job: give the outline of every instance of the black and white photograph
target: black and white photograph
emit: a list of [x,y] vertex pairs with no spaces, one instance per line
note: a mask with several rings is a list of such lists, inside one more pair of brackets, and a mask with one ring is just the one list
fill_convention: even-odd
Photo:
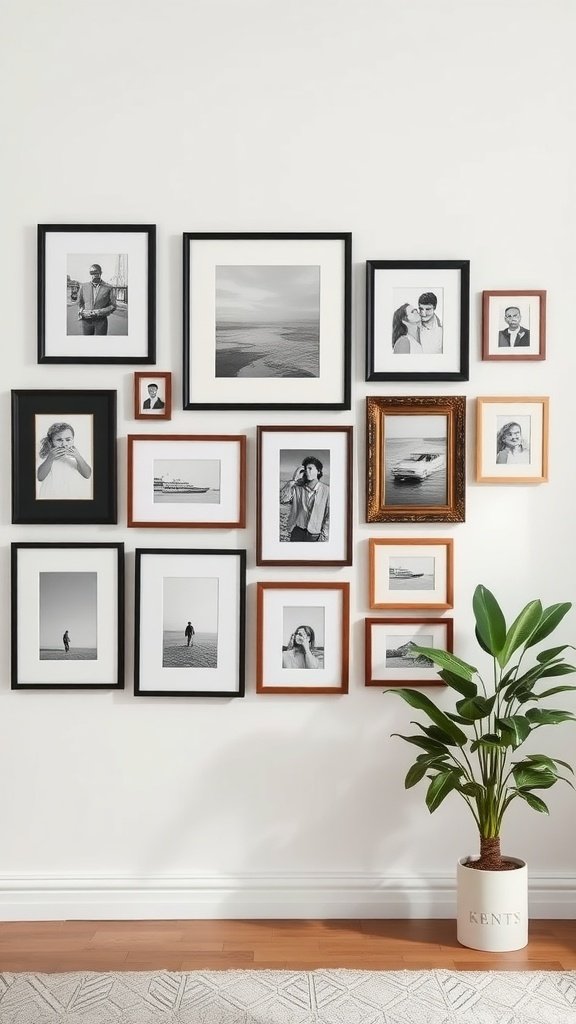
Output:
[[515,419],[510,419],[508,415],[497,415],[496,420],[497,433],[496,438],[496,450],[495,455],[497,464],[513,464],[530,465],[530,417],[522,414]]
[[39,583],[40,660],[97,660],[97,572],[63,571],[59,572],[40,572]]
[[12,519],[13,523],[64,524],[115,523],[117,519],[116,492],[116,392],[103,390],[85,391],[32,390],[12,392]]
[[244,697],[245,675],[245,627],[246,551],[229,549],[190,549],[155,548],[151,549],[136,549],[136,602],[135,607],[134,692],[136,696],[227,697]]
[[220,489],[221,461],[214,459],[154,459],[153,499],[155,504],[189,503],[196,504],[201,503],[220,504]]
[[352,427],[274,427],[258,427],[257,564],[323,564],[340,565],[351,564],[352,552]]
[[303,607],[285,606],[283,610],[283,624],[282,669],[320,669],[324,667],[324,639],[325,623],[324,606],[307,606]]
[[408,618],[387,619],[381,618],[366,618],[365,623],[365,686],[395,685],[406,686],[444,685],[437,668],[431,658],[415,648],[420,647],[431,649],[437,648],[452,652],[453,640],[453,623],[451,619],[431,618],[426,619]]
[[123,336],[128,335],[128,253],[85,254],[73,253],[67,256],[66,296],[67,316],[67,336],[99,337],[108,335]]
[[216,377],[300,378],[319,377],[320,330],[320,266],[216,266]]
[[172,411],[171,382],[171,373],[164,371],[137,371],[134,375],[134,418],[139,419],[153,419],[170,420]]
[[467,380],[469,364],[469,261],[391,261],[371,260],[366,264],[367,338],[366,361],[366,381],[400,380],[443,381]]
[[12,543],[11,558],[12,588],[12,689],[124,689],[124,545],[120,543],[26,543]]
[[445,415],[426,416],[410,415],[397,415],[388,417],[386,425],[383,473],[386,504],[390,506],[404,505],[423,506],[445,505],[447,501],[447,451],[448,421]]
[[430,556],[416,557],[418,556],[410,556],[395,557],[391,556],[389,562],[389,589],[393,591],[420,590],[429,591],[435,589],[435,559]]
[[37,452],[36,467],[36,500],[41,501],[91,501],[93,497],[93,481],[92,476],[94,433],[92,415],[69,415],[64,412],[58,416],[39,414],[35,415],[36,448]]
[[549,399],[545,397],[490,397],[477,398],[477,481],[488,483],[542,483],[548,480],[548,415]]
[[546,291],[512,290],[510,291],[483,291],[483,335],[482,356],[484,360],[532,361],[545,359],[546,349]]
[[218,599],[219,581],[218,577],[208,578],[165,577],[163,581],[163,635],[162,668],[216,668],[218,663]]
[[379,537],[369,539],[370,608],[427,608],[443,610],[453,607],[453,542],[451,538],[395,538]]
[[299,449],[280,449],[280,470],[279,493],[280,508],[279,523],[279,541],[293,543],[328,542],[330,534],[330,451],[325,449],[310,452]]
[[156,363],[156,225],[97,225],[38,225],[38,363],[108,364]]
[[317,409],[350,409],[351,241],[350,234],[184,234],[184,408]]

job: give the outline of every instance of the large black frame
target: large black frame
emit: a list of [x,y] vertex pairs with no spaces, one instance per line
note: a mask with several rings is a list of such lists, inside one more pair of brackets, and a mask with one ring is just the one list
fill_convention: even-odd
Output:
[[[467,381],[469,377],[469,314],[470,292],[470,260],[435,260],[431,261],[419,260],[371,260],[366,262],[366,369],[365,380],[370,382],[407,381]],[[459,369],[455,371],[411,372],[375,371],[375,315],[374,311],[375,289],[375,277],[377,272],[388,270],[460,270],[460,326]]]
[[[239,409],[262,410],[278,409],[285,410],[349,410],[351,406],[351,308],[352,250],[352,236],[350,232],[321,233],[197,233],[185,232],[183,238],[183,408],[187,410],[200,409]],[[191,299],[190,276],[190,246],[193,241],[233,241],[243,240],[260,241],[327,241],[342,242],[344,249],[343,339],[342,363],[343,367],[343,384],[341,401],[305,403],[285,402],[205,402],[195,400],[191,394],[190,379],[191,360],[190,355],[191,334],[190,329],[190,307]],[[266,378],[261,378],[261,385],[265,390]]]
[[[12,392],[12,523],[21,524],[115,524],[117,520],[116,427],[116,392],[109,390],[17,390]],[[55,414],[93,415],[93,477],[94,497],[90,500],[38,500],[36,496],[36,447],[35,414]]]
[[[37,243],[37,316],[38,342],[37,363],[64,364],[156,364],[156,225],[146,224],[114,224],[110,225],[78,224],[42,224],[38,226]],[[46,235],[52,232],[83,232],[97,233],[110,232],[139,233],[148,235],[147,257],[147,321],[148,347],[146,355],[126,356],[62,356],[46,354]]]
[[[125,587],[124,580],[124,542],[99,543],[73,542],[13,542],[11,546],[11,690],[123,690],[125,686],[124,661]],[[18,551],[21,549],[112,549],[117,551],[117,607],[118,611],[117,632],[117,680],[116,684],[100,683],[18,683],[18,590],[17,586],[18,560]]]

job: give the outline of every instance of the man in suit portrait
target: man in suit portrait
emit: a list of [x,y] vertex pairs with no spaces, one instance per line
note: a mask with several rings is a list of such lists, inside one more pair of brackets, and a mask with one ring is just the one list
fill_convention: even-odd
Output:
[[508,306],[504,312],[504,316],[507,326],[504,330],[499,331],[498,340],[498,347],[530,347],[530,330],[521,326],[521,312],[518,306]]
[[81,322],[82,331],[83,335],[95,335],[102,336],[108,334],[108,318],[116,309],[116,301],[113,286],[102,280],[102,269],[100,265],[95,263],[90,268],[90,281],[80,284],[78,295],[78,318]]
[[143,410],[149,410],[164,409],[165,404],[158,395],[158,385],[154,383],[150,383],[147,387],[148,395],[149,397],[144,400],[143,405]]

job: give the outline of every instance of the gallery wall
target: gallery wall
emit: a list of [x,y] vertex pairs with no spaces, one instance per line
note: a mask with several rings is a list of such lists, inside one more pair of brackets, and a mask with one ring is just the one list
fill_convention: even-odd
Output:
[[[550,603],[575,597],[573,406],[576,348],[570,307],[574,288],[574,6],[567,0],[434,0],[291,0],[101,0],[96,9],[66,0],[24,0],[4,8],[1,45],[3,167],[1,419],[4,474],[0,497],[0,585],[5,613],[0,622],[0,916],[5,918],[201,916],[441,916],[453,913],[455,861],[478,845],[473,823],[455,797],[429,817],[420,787],[404,793],[410,751],[390,733],[407,731],[410,714],[397,698],[364,687],[364,621],[368,608],[368,537],[453,537],[455,558],[454,635],[458,653],[476,659],[470,596],[479,581],[497,593],[509,619],[532,597]],[[245,433],[248,438],[247,529],[235,531],[126,528],[126,434],[149,431],[149,423],[133,420],[133,367],[36,365],[36,224],[132,223],[158,224],[158,369],[172,370],[176,405],[171,423],[157,423],[159,433]],[[182,231],[351,231],[353,250],[353,398],[350,412],[182,411]],[[125,541],[127,554],[126,689],[122,692],[10,691],[9,544],[18,541]],[[134,548],[163,547],[245,547],[248,552],[246,697],[241,700],[146,698],[132,696]],[[117,526],[11,526],[9,389],[88,387],[118,390],[119,517]],[[353,567],[259,568],[255,565],[256,427],[260,424],[355,425]],[[467,510],[464,524],[366,524],[365,519],[365,399],[366,395],[467,395]],[[463,383],[365,383],[364,262],[370,259],[469,259],[471,269],[470,380]],[[349,581],[351,586],[351,670],[348,696],[255,695],[256,581]],[[475,483],[475,397],[493,395],[550,396],[549,483],[496,485]],[[505,821],[503,848],[530,863],[532,914],[549,917],[575,914],[574,793],[559,786],[549,796],[550,818],[514,805]],[[511,288],[548,290],[548,356],[542,363],[481,361],[481,291]],[[571,760],[574,729],[542,730],[532,747]],[[575,641],[576,614],[569,613],[557,641]]]

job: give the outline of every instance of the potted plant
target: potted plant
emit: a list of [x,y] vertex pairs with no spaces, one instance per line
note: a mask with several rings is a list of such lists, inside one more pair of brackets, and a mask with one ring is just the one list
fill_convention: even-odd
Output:
[[568,763],[541,753],[518,754],[519,748],[543,727],[576,719],[574,713],[542,706],[547,699],[576,687],[564,684],[542,684],[542,680],[576,673],[576,667],[566,662],[561,654],[571,645],[566,644],[539,651],[529,668],[525,656],[551,634],[572,606],[566,602],[544,608],[538,599],[527,604],[509,628],[497,600],[486,587],[478,585],[473,596],[477,643],[492,660],[491,681],[487,682],[473,666],[447,651],[414,645],[414,649],[440,667],[439,676],[457,696],[454,711],[444,711],[421,691],[403,688],[393,690],[412,707],[427,714],[428,724],[415,723],[419,734],[399,737],[421,750],[407,774],[404,786],[408,789],[427,777],[426,805],[432,814],[452,791],[464,800],[476,823],[480,838],[480,856],[462,858],[458,864],[458,940],[464,945],[483,950],[514,950],[527,944],[527,867],[523,861],[501,855],[500,840],[503,817],[513,800],[521,800],[534,810],[548,814],[547,805],[535,791],[549,789],[561,780],[572,784],[562,771],[574,772]]

